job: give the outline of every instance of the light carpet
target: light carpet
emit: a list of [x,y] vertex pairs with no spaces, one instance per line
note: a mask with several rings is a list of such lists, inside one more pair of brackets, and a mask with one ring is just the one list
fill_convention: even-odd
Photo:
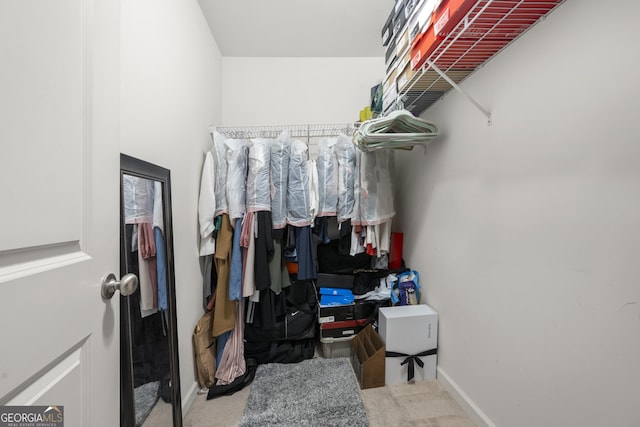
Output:
[[244,413],[239,425],[243,427],[264,426],[306,426],[317,425],[353,427],[368,426],[367,416],[359,391],[359,387],[349,360],[347,357],[331,359],[313,358],[294,364],[266,364],[258,366]]

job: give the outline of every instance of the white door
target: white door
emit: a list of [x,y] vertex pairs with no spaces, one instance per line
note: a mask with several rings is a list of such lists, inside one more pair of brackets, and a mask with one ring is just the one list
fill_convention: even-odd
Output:
[[119,422],[119,309],[118,298],[104,302],[99,294],[102,275],[119,272],[118,240],[119,218],[119,0],[1,0],[0,7],[0,405],[63,405],[65,426],[116,426]]

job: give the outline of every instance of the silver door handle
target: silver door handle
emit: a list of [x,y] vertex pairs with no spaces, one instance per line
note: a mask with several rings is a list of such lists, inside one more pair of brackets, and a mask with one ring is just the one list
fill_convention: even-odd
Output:
[[110,273],[103,277],[101,287],[101,293],[102,299],[107,300],[112,298],[116,290],[119,290],[122,296],[128,296],[135,292],[138,287],[138,279],[136,275],[130,273],[123,276],[119,282],[113,273]]

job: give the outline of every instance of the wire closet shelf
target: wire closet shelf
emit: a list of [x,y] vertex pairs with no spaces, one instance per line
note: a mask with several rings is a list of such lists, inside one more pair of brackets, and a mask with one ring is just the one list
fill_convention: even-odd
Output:
[[390,111],[401,108],[406,108],[418,115],[445,94],[451,87],[460,92],[466,97],[485,115],[491,120],[491,113],[461,89],[458,84],[504,49],[566,0],[476,0],[464,16],[444,37],[433,44],[435,48],[423,58],[422,63],[408,80],[406,85],[398,91],[398,99],[391,106]]
[[308,140],[312,138],[337,136],[341,134],[348,136],[352,136],[358,127],[358,123],[352,123],[311,124],[287,125],[251,126],[212,127],[212,129],[228,138],[242,139],[257,138],[277,138],[285,130],[291,138],[305,138]]

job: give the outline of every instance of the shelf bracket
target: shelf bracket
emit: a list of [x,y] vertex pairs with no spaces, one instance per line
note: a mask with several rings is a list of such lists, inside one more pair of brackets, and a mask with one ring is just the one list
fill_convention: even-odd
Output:
[[426,62],[430,68],[431,68],[435,71],[444,79],[455,89],[463,95],[477,108],[487,117],[489,127],[492,120],[491,116],[491,112],[483,107],[474,99],[469,95],[456,83],[431,61],[427,57]]

